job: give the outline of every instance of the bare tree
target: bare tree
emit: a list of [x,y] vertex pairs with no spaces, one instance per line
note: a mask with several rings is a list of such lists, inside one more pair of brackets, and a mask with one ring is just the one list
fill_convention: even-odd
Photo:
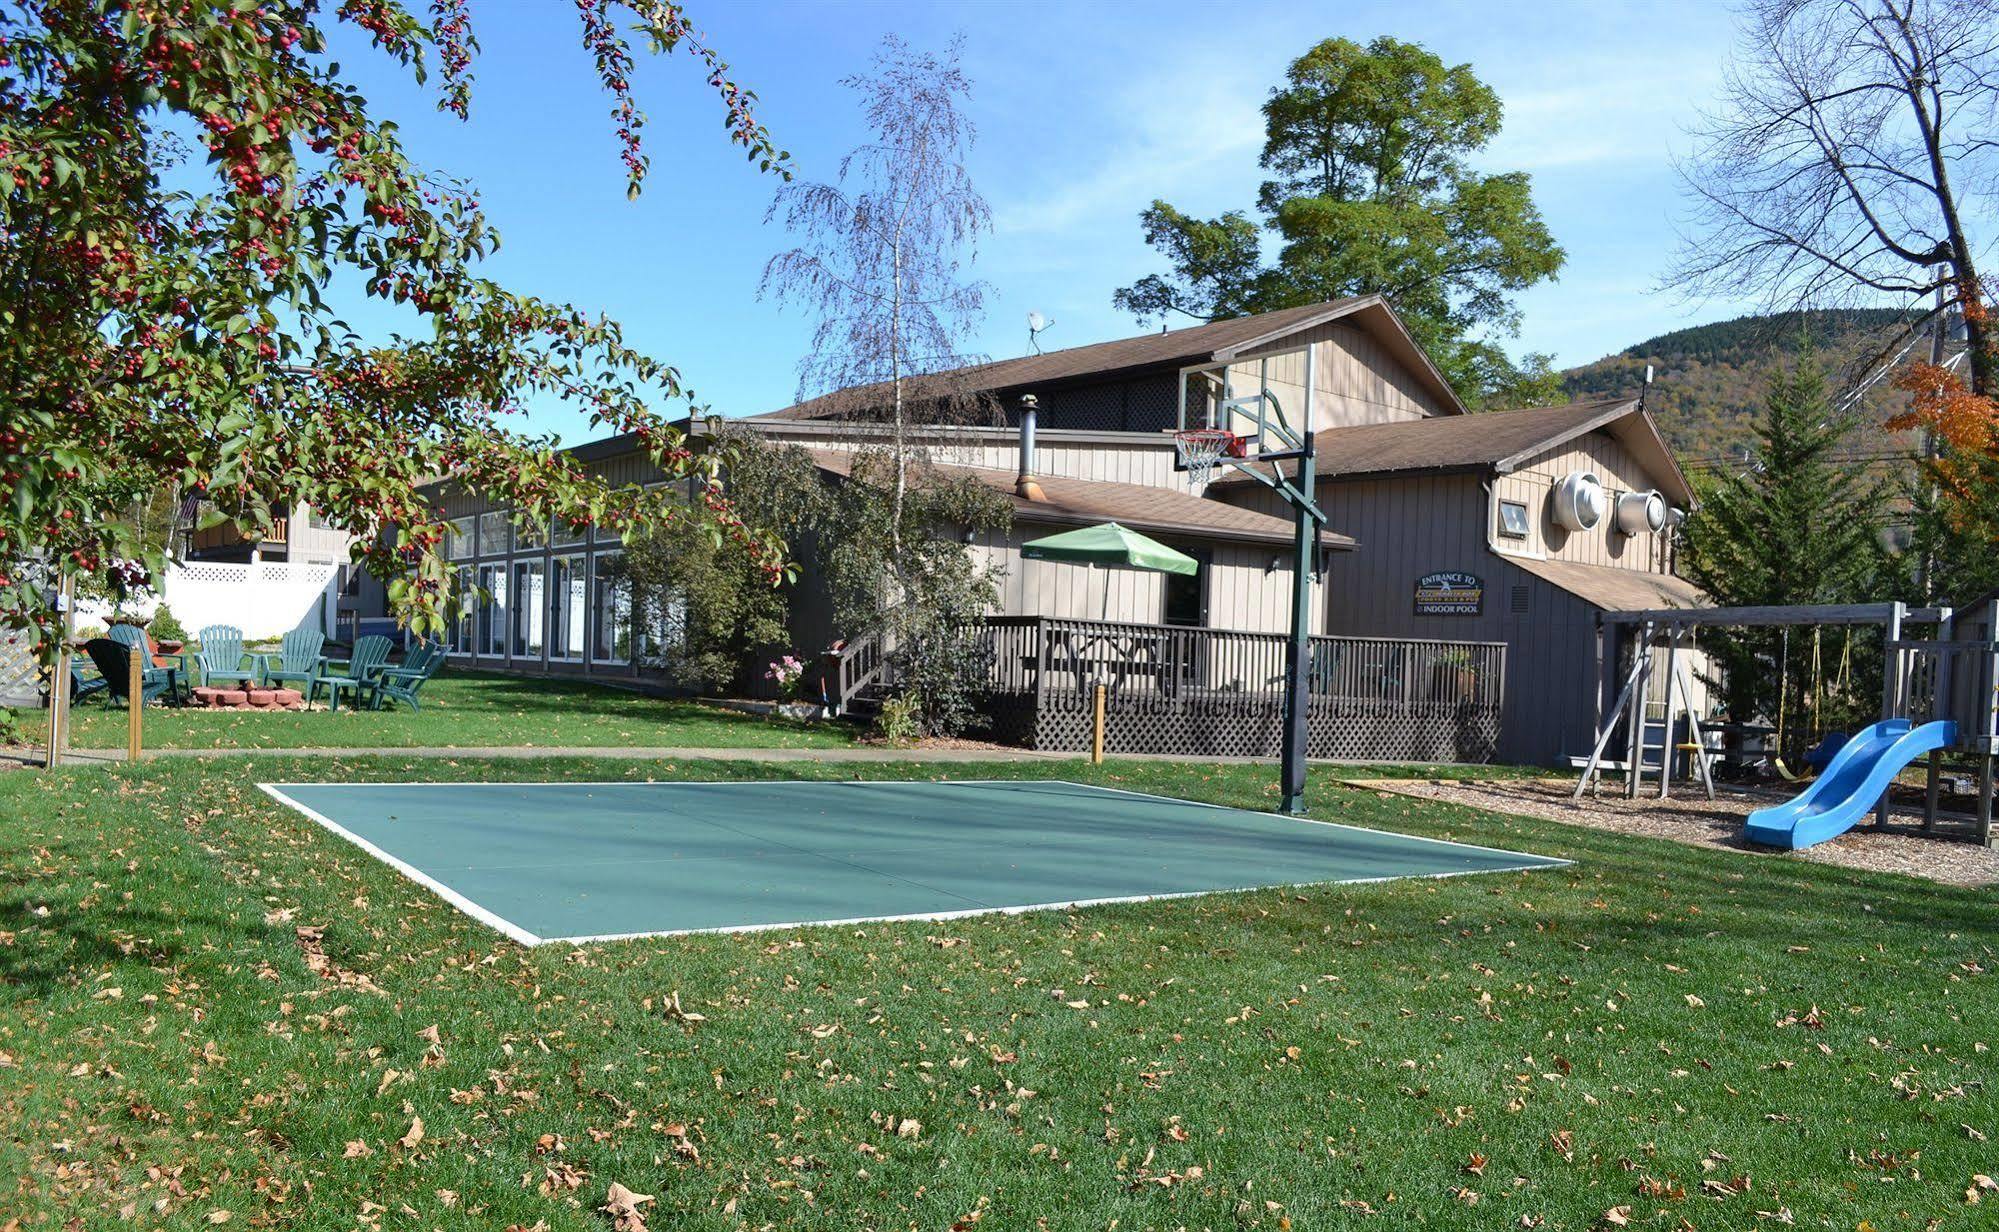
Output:
[[809,307],[817,316],[810,353],[800,363],[799,400],[818,397],[826,414],[886,420],[891,431],[893,509],[888,528],[899,548],[913,450],[910,429],[915,415],[932,424],[969,418],[980,402],[953,373],[979,361],[961,350],[961,340],[979,319],[988,287],[965,276],[980,235],[990,229],[990,209],[973,186],[964,162],[976,130],[959,108],[970,87],[959,65],[963,40],[955,38],[942,55],[916,51],[892,34],[885,38],[868,72],[849,76],[840,83],[858,93],[872,139],[843,157],[834,183],[793,182],[780,189],[767,215],[803,238],[801,244],[770,259],[762,279],[763,292]]
[[1977,266],[1984,251],[1972,230],[1999,187],[1999,0],[1750,0],[1740,53],[1729,71],[1721,105],[1696,133],[1700,152],[1681,171],[1698,203],[1672,282],[1698,293],[1758,291],[1775,306],[1903,300],[1926,320],[1953,308],[1966,320],[1975,392],[1999,393],[1999,355]]

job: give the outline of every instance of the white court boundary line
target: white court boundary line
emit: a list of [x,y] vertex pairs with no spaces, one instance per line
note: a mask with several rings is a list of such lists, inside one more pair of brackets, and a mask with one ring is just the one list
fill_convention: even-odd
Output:
[[543,938],[513,923],[416,867],[343,827],[321,813],[288,796],[280,787],[296,785],[258,783],[259,789],[398,871],[411,880],[429,889],[467,915],[524,946],[536,947],[557,939]]
[[[1438,880],[1495,873],[1524,872],[1572,865],[1570,860],[1369,827],[1059,779],[899,779],[835,780],[794,778],[790,779],[543,781],[459,781],[258,783],[259,789],[434,892],[466,914],[524,946],[603,943],[628,940],[722,934],[744,934],[815,927],[841,927],[878,923],[947,921],[990,915],[1011,915],[1257,892],[1272,889],[1377,884],[1411,880]],[[502,917],[420,869],[363,838],[285,793],[287,787],[367,788],[372,787],[640,787],[804,785],[846,787],[907,785],[1056,785],[1330,827],[1337,829],[1507,856],[1531,856],[1535,863],[1489,868],[1245,886],[931,912],[553,937],[542,937]]]

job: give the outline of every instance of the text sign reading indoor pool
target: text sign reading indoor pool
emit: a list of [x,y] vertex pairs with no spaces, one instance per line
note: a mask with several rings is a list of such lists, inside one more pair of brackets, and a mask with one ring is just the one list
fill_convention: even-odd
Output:
[[1476,616],[1481,614],[1484,589],[1482,579],[1475,574],[1453,571],[1427,573],[1417,580],[1414,597],[1414,613],[1419,616]]

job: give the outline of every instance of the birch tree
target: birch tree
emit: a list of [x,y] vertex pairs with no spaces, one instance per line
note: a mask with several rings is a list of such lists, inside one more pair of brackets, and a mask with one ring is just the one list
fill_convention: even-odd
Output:
[[798,399],[820,398],[827,414],[885,421],[889,429],[893,510],[888,530],[900,548],[911,466],[921,460],[910,430],[914,422],[960,422],[980,413],[981,400],[947,373],[976,363],[962,341],[982,313],[988,286],[967,276],[978,238],[990,229],[990,209],[974,187],[965,163],[976,129],[960,108],[971,87],[959,64],[962,42],[955,39],[942,55],[919,51],[892,35],[885,38],[868,71],[841,79],[858,96],[870,139],[841,158],[833,182],[789,182],[779,189],[767,214],[799,237],[800,244],[771,258],[763,274],[762,290],[782,303],[802,305],[816,317],[811,346],[799,367]]

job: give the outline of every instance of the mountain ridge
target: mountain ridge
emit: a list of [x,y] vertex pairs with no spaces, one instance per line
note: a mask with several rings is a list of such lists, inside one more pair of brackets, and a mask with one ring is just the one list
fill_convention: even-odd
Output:
[[[1740,457],[1755,445],[1754,424],[1772,375],[1794,361],[1807,339],[1824,365],[1835,401],[1877,371],[1883,354],[1901,351],[1916,315],[1902,309],[1850,308],[1747,315],[1669,331],[1561,374],[1566,395],[1577,401],[1634,394],[1643,387],[1646,364],[1655,369],[1646,402],[1669,445],[1688,462],[1715,462]],[[1857,401],[1861,420],[1851,446],[1865,451],[1907,446],[1906,434],[1890,433],[1880,425],[1903,406],[1906,398],[1886,378],[1872,385]],[[1900,361],[1905,364],[1928,358],[1928,347],[1920,339]]]

